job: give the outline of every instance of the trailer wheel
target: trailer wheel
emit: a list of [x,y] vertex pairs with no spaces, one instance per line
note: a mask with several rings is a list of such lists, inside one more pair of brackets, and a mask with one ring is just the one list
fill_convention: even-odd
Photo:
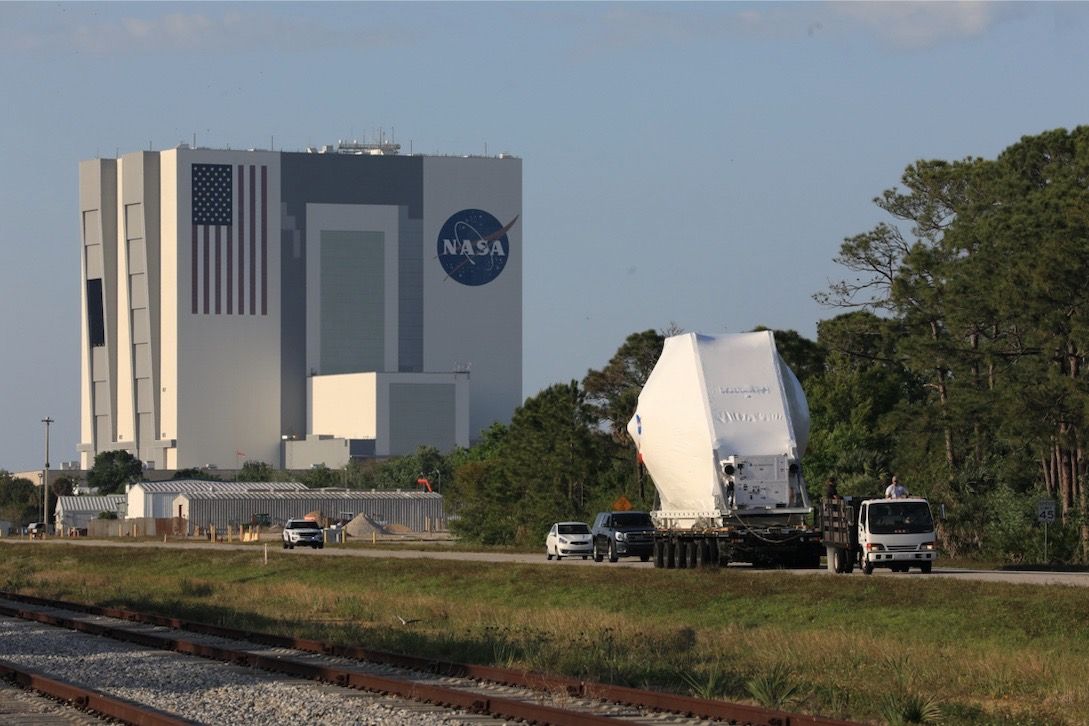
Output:
[[688,567],[687,556],[688,552],[687,547],[687,542],[680,540],[675,542],[674,547],[675,551],[676,567],[679,569],[685,569]]
[[653,546],[653,550],[654,568],[664,568],[664,549],[662,541],[655,539]]
[[836,554],[837,552],[837,548],[830,546],[826,546],[826,564],[827,570],[831,573],[839,573],[839,571]]
[[667,539],[662,542],[664,561],[664,566],[668,569],[674,569],[676,566],[676,549],[674,541]]

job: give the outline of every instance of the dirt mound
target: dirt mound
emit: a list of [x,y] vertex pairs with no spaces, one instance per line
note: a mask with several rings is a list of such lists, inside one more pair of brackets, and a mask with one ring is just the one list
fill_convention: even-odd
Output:
[[387,529],[364,514],[359,514],[346,525],[345,529],[349,536],[357,538],[368,538],[375,534],[387,534]]

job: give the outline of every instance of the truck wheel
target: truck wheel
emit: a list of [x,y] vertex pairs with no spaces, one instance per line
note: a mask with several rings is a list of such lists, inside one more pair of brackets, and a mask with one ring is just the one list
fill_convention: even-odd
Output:
[[283,549],[287,549],[288,548],[288,544],[286,541],[282,543]]
[[687,542],[681,540],[674,543],[676,566],[679,569],[685,569],[688,567],[687,556]]
[[651,556],[648,554],[643,554],[641,555],[640,556],[640,561],[645,562],[649,561]]
[[616,546],[614,541],[610,541],[609,549],[608,553],[609,561],[613,563],[617,562],[619,558],[618,554],[616,550]]
[[553,557],[554,556],[550,553],[552,552],[546,552],[546,559],[549,561],[551,561]]
[[872,563],[865,561],[862,565],[862,570],[865,575],[872,575],[874,568]]
[[926,562],[921,565],[921,572],[924,574],[930,574],[932,571],[932,562]]
[[662,544],[664,555],[664,566],[669,569],[674,569],[676,566],[676,552],[675,543],[671,540],[664,540]]
[[595,541],[593,545],[593,558],[595,562],[602,562],[603,557],[599,549],[598,543]]
[[703,547],[703,540],[696,540],[690,544],[689,558],[694,568],[701,568],[704,566]]
[[654,564],[655,568],[663,568],[665,564],[664,546],[662,541],[655,539],[653,546]]

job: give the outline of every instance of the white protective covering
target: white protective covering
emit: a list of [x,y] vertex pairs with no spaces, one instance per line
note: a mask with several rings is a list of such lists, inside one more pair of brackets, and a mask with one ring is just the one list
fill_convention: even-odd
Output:
[[724,508],[725,497],[719,470],[720,462],[732,456],[749,459],[764,456],[787,457],[790,462],[800,462],[808,440],[809,414],[805,396],[795,375],[777,354],[772,331],[739,334],[707,335],[692,333],[667,338],[661,356],[639,396],[637,410],[627,427],[657,488],[663,512],[713,512]]

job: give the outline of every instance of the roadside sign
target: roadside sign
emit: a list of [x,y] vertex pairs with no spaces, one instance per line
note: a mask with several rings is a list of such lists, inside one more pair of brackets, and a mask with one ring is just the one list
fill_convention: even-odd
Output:
[[1036,506],[1037,522],[1044,524],[1050,524],[1056,522],[1056,500],[1050,499],[1036,501]]
[[613,511],[629,511],[634,507],[625,495],[621,495],[617,500],[613,502],[612,507]]

